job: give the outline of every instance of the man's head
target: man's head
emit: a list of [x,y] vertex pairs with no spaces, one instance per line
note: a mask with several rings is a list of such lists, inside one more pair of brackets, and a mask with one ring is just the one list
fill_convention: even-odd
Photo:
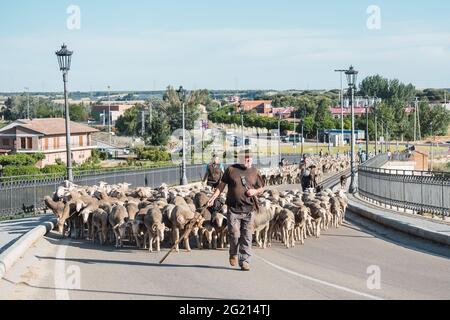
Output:
[[244,166],[248,169],[252,167],[253,163],[253,158],[251,153],[250,150],[246,149],[248,150],[241,150],[239,153],[239,157],[238,159],[240,164]]
[[220,164],[220,160],[218,156],[217,155],[213,155],[211,163],[212,162],[214,164],[218,164],[216,165]]

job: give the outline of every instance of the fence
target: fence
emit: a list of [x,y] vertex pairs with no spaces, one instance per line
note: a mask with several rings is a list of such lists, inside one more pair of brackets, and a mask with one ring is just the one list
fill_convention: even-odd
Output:
[[407,210],[411,210],[415,213],[428,213],[445,216],[450,216],[450,173],[418,171],[387,169],[379,168],[387,162],[387,156],[383,154],[370,160],[363,165],[359,167],[358,176],[358,187],[360,195],[368,199],[392,208]]
[[[41,210],[44,206],[43,201],[44,197],[50,195],[64,182],[65,178],[60,175],[44,175],[17,177],[6,177],[0,178],[0,215],[12,215],[20,213],[24,211]],[[164,183],[171,185],[179,184],[181,177],[181,166],[171,166],[173,167],[128,169],[116,170],[95,170],[80,172],[76,172],[74,176],[74,183],[80,185],[93,185],[103,181],[109,184],[125,183],[129,183],[134,186],[157,187]],[[196,182],[200,181],[205,169],[205,164],[187,165],[186,175],[189,182]],[[259,167],[272,167],[277,165],[279,161],[279,156],[272,157],[255,158],[255,165]],[[299,155],[283,155],[289,162],[294,163],[299,161]]]

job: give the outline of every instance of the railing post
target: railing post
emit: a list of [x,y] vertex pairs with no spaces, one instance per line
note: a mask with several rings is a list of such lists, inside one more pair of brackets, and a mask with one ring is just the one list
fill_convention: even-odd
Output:
[[404,211],[406,214],[406,195],[405,191],[406,185],[405,186],[406,182],[406,173],[404,169],[403,171],[403,181],[402,185],[403,193],[403,201]]
[[421,210],[421,214],[423,214],[423,171],[421,171],[420,179],[421,195],[421,200],[420,204]]
[[389,169],[389,199],[390,209],[392,209],[392,192],[391,177],[391,169]]
[[445,177],[443,173],[442,176],[442,194],[441,201],[442,215],[442,219],[445,220],[445,216],[444,199],[444,187]]

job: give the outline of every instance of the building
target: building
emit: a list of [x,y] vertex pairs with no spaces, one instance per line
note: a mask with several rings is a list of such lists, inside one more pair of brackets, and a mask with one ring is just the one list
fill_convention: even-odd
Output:
[[242,100],[237,108],[237,112],[239,112],[241,107],[242,109],[243,107],[244,112],[249,112],[256,109],[258,113],[264,113],[265,115],[266,111],[273,109],[272,108],[272,101],[270,100]]
[[108,126],[108,118],[109,110],[111,111],[110,116],[111,124],[114,125],[120,116],[124,115],[126,111],[134,107],[134,104],[111,102],[110,108],[108,103],[104,103],[98,104],[92,106],[91,112],[94,118],[101,123]]
[[[31,153],[43,153],[46,158],[37,164],[41,168],[50,164],[55,164],[57,159],[66,162],[66,140],[65,119],[61,118],[43,118],[45,119],[17,120],[0,130],[0,154]],[[91,157],[92,150],[96,148],[92,143],[92,133],[99,131],[84,124],[71,122],[70,126],[71,136],[72,160],[78,164],[81,164]]]
[[271,113],[273,117],[279,117],[280,112],[281,114],[282,119],[289,119],[295,111],[295,108],[293,107],[287,107],[283,108],[283,107],[281,108],[272,108]]
[[[355,105],[354,111],[355,117],[358,117],[365,116],[366,112],[366,107],[361,105],[357,105],[356,107]],[[334,119],[335,118],[336,119],[341,117],[341,108],[340,106],[336,106],[334,107],[330,107],[330,111]],[[347,116],[351,116],[351,107],[347,106],[344,105],[343,112],[344,117]],[[410,106],[406,106],[408,107],[405,107],[405,111],[408,115],[409,114],[414,112],[414,107]],[[373,109],[371,106],[368,111],[369,115],[373,113]]]
[[[340,138],[343,132],[339,129],[329,129],[327,130],[320,130],[319,133],[319,141],[324,143],[328,142],[336,144],[335,142],[343,138]],[[355,141],[362,140],[366,139],[365,138],[365,131],[363,130],[355,130],[354,133]],[[344,140],[347,144],[351,142],[351,130],[344,130]]]
[[[68,99],[68,104],[71,105],[77,105],[88,106],[93,102],[89,99],[91,98],[83,98],[79,100]],[[65,100],[63,99],[53,99],[52,102],[59,105],[64,106],[65,102]]]
[[[341,111],[342,113],[343,112],[344,117],[347,116],[351,116],[351,108],[347,108],[345,107],[344,106],[343,111],[340,110],[342,109],[338,106],[339,107],[332,107],[331,106],[330,111],[334,119],[335,118],[336,119],[341,117]],[[366,112],[366,108],[364,107],[357,107],[359,108],[354,108],[354,112],[356,118],[357,117],[365,116]],[[369,114],[373,112],[371,111],[373,110],[369,109]]]

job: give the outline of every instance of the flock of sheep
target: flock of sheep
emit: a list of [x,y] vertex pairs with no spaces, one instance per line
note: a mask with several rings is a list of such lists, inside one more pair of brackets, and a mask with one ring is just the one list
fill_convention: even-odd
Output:
[[[213,191],[199,184],[190,186],[169,187],[165,185],[155,188],[140,187],[131,189],[129,184],[110,185],[103,183],[92,186],[78,186],[67,182],[59,187],[52,197],[45,197],[45,205],[57,216],[57,229],[64,236],[69,236],[76,239],[88,239],[94,242],[99,241],[101,245],[114,243],[116,247],[122,247],[124,243],[153,251],[160,251],[161,243],[169,237],[172,244],[176,243],[185,232],[186,227],[190,221],[197,221],[189,235],[183,239],[184,249],[191,251],[190,240],[195,240],[196,248],[224,248],[227,244],[227,209],[224,193],[212,208],[206,208],[206,204]],[[321,230],[339,226],[343,222],[348,200],[343,189],[333,193],[330,189],[317,192],[311,189],[304,192],[293,190],[287,191],[267,190],[259,198],[260,207],[254,221],[254,239],[260,248],[270,247],[273,240],[281,241],[287,248],[295,246],[296,242],[303,244],[307,237],[320,237]]]
[[[317,182],[322,181],[324,176],[328,174],[342,172],[350,167],[350,159],[346,156],[342,155],[337,157],[333,156],[323,156],[325,157],[313,156],[307,159],[307,167],[311,166],[313,167],[312,174]],[[273,185],[290,184],[300,184],[301,170],[299,165],[289,165],[282,168],[278,167],[272,168],[264,168],[260,169],[261,177],[262,175],[264,181],[267,186]]]

